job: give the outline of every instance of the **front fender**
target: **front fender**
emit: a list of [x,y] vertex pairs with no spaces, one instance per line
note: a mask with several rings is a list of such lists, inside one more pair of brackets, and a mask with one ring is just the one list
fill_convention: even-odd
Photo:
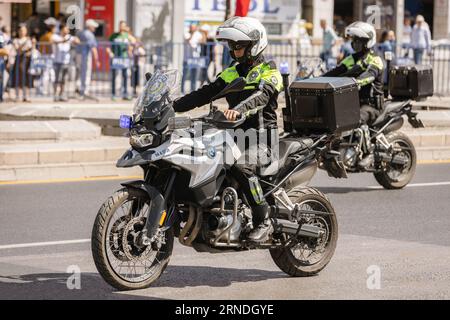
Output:
[[128,182],[121,183],[121,185],[131,190],[137,190],[146,192],[150,200],[150,206],[146,222],[147,237],[151,239],[156,233],[158,229],[161,218],[166,210],[165,205],[166,207],[165,200],[162,194],[154,187],[145,183],[144,181],[140,180],[137,180]]
[[148,159],[154,151],[150,150],[142,153],[140,153],[132,148],[131,148],[127,150],[126,150],[124,154],[119,159],[116,164],[116,167],[130,167],[147,164],[149,162],[150,162]]

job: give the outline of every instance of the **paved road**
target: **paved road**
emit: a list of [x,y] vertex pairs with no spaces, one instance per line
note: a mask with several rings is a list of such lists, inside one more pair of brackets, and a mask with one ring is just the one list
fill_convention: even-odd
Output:
[[[170,265],[154,287],[144,290],[123,293],[115,291],[104,282],[97,273],[91,257],[89,243],[13,248],[9,247],[18,244],[67,240],[88,239],[96,212],[104,199],[118,187],[120,181],[95,181],[18,185],[0,185],[0,298],[95,299],[161,299],[330,299],[378,299],[395,298],[420,299],[437,298],[450,299],[450,164],[419,165],[411,187],[396,191],[380,190],[370,174],[352,175],[348,180],[333,180],[320,171],[311,183],[326,193],[334,205],[338,216],[340,235],[336,252],[331,262],[318,276],[307,278],[289,278],[277,268],[266,251],[256,251],[215,255],[199,253],[177,244]],[[66,272],[69,265],[78,265],[81,271],[81,290],[67,290],[66,282],[70,274]],[[381,289],[367,289],[368,267],[375,265],[381,269]]]

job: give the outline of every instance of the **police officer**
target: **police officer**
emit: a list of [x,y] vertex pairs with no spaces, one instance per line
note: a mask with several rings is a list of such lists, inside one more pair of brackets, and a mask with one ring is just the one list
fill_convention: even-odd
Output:
[[345,29],[345,36],[350,38],[352,47],[356,52],[346,58],[335,68],[327,72],[322,76],[335,77],[351,77],[355,78],[360,88],[359,96],[361,105],[361,123],[371,125],[379,115],[383,107],[383,82],[384,66],[382,58],[376,55],[372,49],[376,43],[376,32],[374,27],[369,23],[357,21],[351,24]]
[[[278,95],[282,88],[282,78],[274,62],[265,60],[262,54],[268,43],[265,27],[256,19],[248,17],[232,17],[217,29],[217,40],[227,42],[230,49],[230,54],[234,61],[231,65],[218,75],[215,81],[202,87],[197,90],[174,101],[174,108],[176,112],[184,112],[206,104],[232,81],[239,77],[244,77],[247,84],[244,90],[227,94],[226,99],[230,108],[223,113],[229,121],[234,121],[242,117],[246,118],[240,128],[244,130],[259,128],[261,121],[264,128],[275,128],[277,120],[276,112]],[[257,166],[254,162],[242,164],[239,162],[232,167],[231,172],[237,181],[252,209],[253,223],[254,229],[247,235],[250,241],[259,243],[266,241],[273,230],[269,216],[269,207],[263,196],[262,190],[255,172]],[[251,157],[254,153],[247,148],[246,155]]]
[[[359,21],[351,24],[345,29],[345,36],[350,38],[352,47],[355,52],[351,55],[347,57],[335,68],[325,73],[323,76],[334,77],[353,77],[357,82],[359,87],[360,109],[360,121],[364,130],[368,133],[368,128],[377,118],[383,109],[384,96],[383,87],[383,78],[385,67],[382,58],[375,54],[372,49],[376,43],[376,30],[371,24]],[[373,162],[373,155],[369,154],[358,163],[359,166],[365,168],[370,166]]]

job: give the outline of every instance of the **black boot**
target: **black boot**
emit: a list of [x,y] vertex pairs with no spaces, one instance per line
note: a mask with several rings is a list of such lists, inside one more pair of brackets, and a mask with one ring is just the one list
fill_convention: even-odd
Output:
[[273,227],[271,221],[269,217],[269,208],[267,204],[258,206],[252,208],[253,224],[254,227],[247,237],[249,241],[260,243],[267,241],[269,237],[273,231]]

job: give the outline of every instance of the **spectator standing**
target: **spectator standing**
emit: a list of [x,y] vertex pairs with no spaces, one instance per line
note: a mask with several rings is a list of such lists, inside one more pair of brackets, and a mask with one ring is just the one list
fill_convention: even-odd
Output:
[[[64,95],[64,88],[66,79],[68,74],[71,57],[70,53],[72,44],[78,44],[79,40],[75,37],[71,36],[69,28],[65,25],[61,24],[60,27],[60,35],[56,34],[52,35],[52,41],[54,44],[54,64],[53,64],[55,72],[54,93],[54,101],[67,101],[67,99]],[[59,95],[57,94],[58,84],[60,87]]]
[[393,52],[394,48],[392,45],[392,43],[389,39],[389,31],[385,30],[384,30],[381,35],[380,42],[378,46],[377,45],[380,56],[384,59],[384,56],[385,52]]
[[[391,40],[393,36],[391,32],[386,30],[384,30],[381,35],[380,42],[377,47],[377,50],[379,55],[382,59],[386,67],[387,65],[385,58],[385,53],[390,51],[393,56],[394,54],[395,46]],[[385,86],[388,82],[388,78],[389,70],[384,71],[383,80]]]
[[209,64],[211,60],[210,53],[212,48],[211,47],[211,43],[209,43],[208,38],[208,34],[211,29],[210,25],[205,24],[200,27],[200,33],[201,31],[203,37],[200,43],[201,49],[200,58],[201,60],[199,64],[200,64],[200,85],[202,85],[207,82],[208,82],[208,76],[207,72]]
[[28,70],[30,66],[30,61],[31,53],[33,49],[33,44],[30,38],[27,33],[27,28],[25,25],[21,25],[18,30],[18,38],[13,40],[13,46],[16,52],[16,55],[14,65],[12,71],[10,82],[11,87],[14,87],[16,92],[16,96],[15,100],[18,100],[20,91],[22,91],[23,102],[30,102],[27,98],[28,88],[32,87],[32,80]]
[[108,38],[111,43],[111,48],[106,48],[106,50],[111,59],[112,83],[112,99],[115,100],[116,98],[116,79],[117,71],[120,70],[122,77],[122,98],[125,100],[131,100],[128,96],[127,90],[128,82],[127,80],[128,76],[128,70],[130,67],[130,59],[132,48],[132,39],[128,32],[129,29],[125,21],[119,21],[119,31],[114,33]]
[[55,78],[54,71],[52,67],[53,51],[52,39],[56,29],[57,21],[54,17],[48,17],[44,22],[46,26],[46,31],[39,39],[39,45],[38,47],[41,54],[41,60],[44,64],[41,70],[42,70],[38,87],[38,93],[45,95],[50,91],[50,84],[54,82]]
[[322,51],[320,55],[320,58],[325,62],[327,70],[329,67],[329,61],[332,57],[332,49],[336,42],[338,38],[333,28],[327,25],[327,21],[323,18],[320,22],[320,25],[323,31],[323,44]]
[[8,85],[10,77],[10,70],[14,60],[14,56],[15,52],[12,44],[10,28],[8,26],[4,26],[0,29],[3,36],[3,52],[8,54],[3,56],[3,81],[2,83],[3,87],[2,94],[7,93],[9,98],[9,87]]
[[91,81],[92,67],[93,60],[97,68],[101,67],[98,59],[97,42],[94,32],[98,26],[98,23],[92,19],[88,19],[85,23],[85,29],[77,33],[77,37],[79,40],[79,45],[76,47],[77,51],[77,65],[79,68],[79,78],[78,91],[82,100],[87,97],[89,97],[88,94],[89,86]]
[[133,43],[133,65],[132,72],[131,83],[133,90],[133,97],[137,97],[137,87],[139,86],[141,69],[145,63],[145,59],[146,53],[145,49],[140,39],[135,37],[135,41]]
[[57,21],[55,18],[52,17],[48,18],[44,21],[47,29],[46,31],[39,39],[40,44],[39,49],[40,53],[44,55],[51,55],[53,50],[52,42],[52,38],[55,32],[56,28]]
[[219,55],[218,50],[218,46],[217,42],[215,38],[216,33],[216,29],[212,28],[211,29],[208,33],[207,38],[208,49],[207,66],[207,82],[210,83],[215,79],[218,72],[218,58],[217,58]]
[[196,86],[198,69],[198,65],[201,52],[200,44],[203,40],[203,35],[198,29],[198,25],[191,25],[189,34],[185,35],[184,56],[183,66],[182,85],[182,93],[185,94],[185,83],[188,74],[190,76],[191,88],[191,92],[196,90]]
[[8,39],[5,36],[1,30],[0,33],[0,103],[3,102],[4,82],[5,84],[4,78],[5,72],[5,68],[8,55],[7,43]]
[[405,17],[404,21],[403,30],[403,35],[402,39],[403,43],[402,45],[404,48],[408,48],[411,41],[412,26],[411,25],[411,18],[409,17]]
[[413,49],[414,58],[414,62],[418,65],[422,63],[423,55],[426,50],[431,55],[431,35],[430,30],[424,19],[423,15],[418,15],[416,18],[416,22],[412,30],[410,47]]

